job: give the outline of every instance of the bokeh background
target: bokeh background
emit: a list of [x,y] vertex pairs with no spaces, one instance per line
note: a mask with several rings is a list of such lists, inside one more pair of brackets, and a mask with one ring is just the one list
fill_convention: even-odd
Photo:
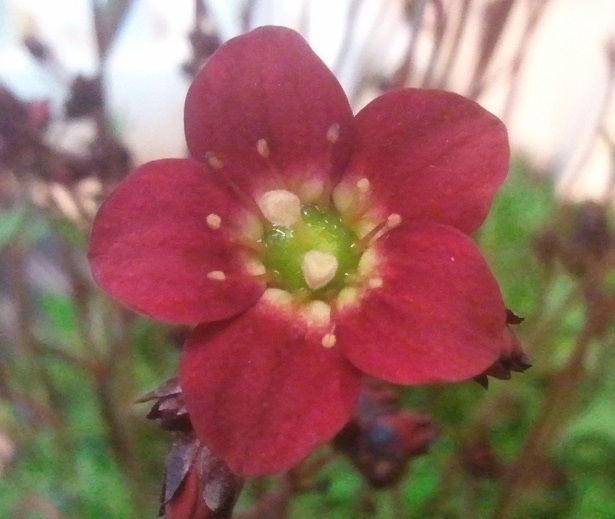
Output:
[[[174,375],[184,330],[144,319],[116,305],[92,284],[85,257],[90,224],[101,199],[135,166],[154,158],[186,156],[182,116],[184,96],[193,74],[222,41],[263,24],[287,25],[300,31],[339,78],[356,110],[387,89],[407,86],[449,89],[477,100],[507,123],[513,150],[512,170],[485,224],[475,236],[501,284],[507,305],[526,320],[515,328],[534,367],[508,381],[491,380],[487,392],[476,383],[403,389],[399,395],[405,409],[431,415],[440,432],[427,453],[410,461],[401,480],[387,489],[374,490],[346,457],[330,450],[327,465],[290,496],[283,518],[513,518],[612,519],[615,515],[615,302],[615,244],[612,215],[615,114],[612,95],[615,72],[615,2],[608,0],[119,0],[0,0],[0,518],[152,518],[157,514],[164,459],[173,438],[144,418],[149,407],[133,403],[138,397]],[[237,508],[237,517],[256,518],[254,507],[284,479],[249,480]]]

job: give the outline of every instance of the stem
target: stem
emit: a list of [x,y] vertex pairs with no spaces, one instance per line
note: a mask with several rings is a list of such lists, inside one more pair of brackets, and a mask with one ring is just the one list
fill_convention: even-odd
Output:
[[553,380],[548,390],[540,412],[531,429],[521,454],[509,471],[503,483],[503,491],[492,515],[492,519],[504,519],[509,515],[517,499],[529,485],[535,482],[545,464],[547,454],[562,427],[565,423],[571,409],[575,405],[574,396],[585,371],[585,359],[594,334],[592,327],[588,322],[579,335],[575,349],[562,370]]

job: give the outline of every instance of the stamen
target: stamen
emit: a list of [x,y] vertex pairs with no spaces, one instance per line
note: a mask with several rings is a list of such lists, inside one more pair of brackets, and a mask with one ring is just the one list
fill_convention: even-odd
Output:
[[402,219],[401,215],[400,215],[396,213],[393,213],[388,216],[387,221],[387,226],[389,229],[393,229],[401,224]]
[[278,225],[290,227],[300,221],[301,217],[301,201],[294,193],[284,190],[275,190],[267,192],[260,197],[258,204],[265,218],[274,225]]
[[207,274],[207,278],[211,280],[218,281],[222,281],[226,280],[226,276],[224,272],[222,271],[212,271]]
[[338,140],[339,139],[340,127],[338,123],[333,123],[329,128],[327,132],[327,139],[331,144],[335,144]]
[[221,159],[213,152],[207,152],[205,156],[207,161],[210,166],[211,167],[215,169],[220,169],[223,167],[223,163]]
[[206,220],[207,224],[211,229],[216,230],[220,228],[221,224],[221,217],[218,215],[214,213],[207,215]]
[[364,247],[368,247],[374,243],[378,239],[384,235],[389,231],[399,226],[402,221],[402,216],[396,213],[392,213],[387,217],[386,221],[380,223],[373,227],[373,229],[363,236],[361,238],[359,242],[360,246]]
[[322,346],[328,349],[329,349],[335,346],[336,342],[336,336],[332,333],[328,333],[323,336],[323,337],[321,341]]
[[256,149],[257,147],[257,152],[264,158],[268,158],[270,153],[270,152],[267,141],[266,140],[261,138],[257,142]]
[[302,265],[302,269],[306,283],[311,290],[316,290],[325,286],[334,278],[338,268],[338,260],[333,254],[315,250],[311,250],[304,255]]

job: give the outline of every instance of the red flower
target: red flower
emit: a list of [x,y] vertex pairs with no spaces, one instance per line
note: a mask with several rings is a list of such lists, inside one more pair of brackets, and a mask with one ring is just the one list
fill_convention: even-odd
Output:
[[162,320],[199,324],[187,341],[181,357],[180,382],[196,435],[239,476],[285,471],[320,444],[334,436],[351,418],[363,373],[395,383],[418,384],[467,380],[486,371],[510,345],[505,310],[497,282],[469,235],[483,222],[495,192],[505,178],[510,154],[504,124],[473,102],[449,92],[413,89],[391,91],[372,102],[354,117],[340,84],[298,34],[286,28],[264,27],[229,41],[214,54],[194,80],[186,99],[185,132],[192,160],[172,159],[146,163],[130,175],[103,204],[94,223],[89,254],[94,279],[110,294],[139,312]]

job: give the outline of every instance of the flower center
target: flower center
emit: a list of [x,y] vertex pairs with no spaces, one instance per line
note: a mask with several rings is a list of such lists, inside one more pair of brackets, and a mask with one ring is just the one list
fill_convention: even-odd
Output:
[[[353,231],[347,227],[335,213],[312,205],[300,206],[300,218],[287,217],[292,211],[279,211],[285,216],[281,218],[274,209],[275,216],[270,218],[265,211],[265,215],[272,224],[262,237],[265,251],[263,261],[268,272],[274,279],[274,286],[291,292],[306,291],[313,296],[322,297],[328,292],[341,290],[356,271],[361,253],[357,237]],[[281,197],[280,192],[275,192],[264,204],[270,212],[269,202],[275,197]],[[275,209],[284,205],[274,200]],[[288,200],[283,200],[286,208]]]

